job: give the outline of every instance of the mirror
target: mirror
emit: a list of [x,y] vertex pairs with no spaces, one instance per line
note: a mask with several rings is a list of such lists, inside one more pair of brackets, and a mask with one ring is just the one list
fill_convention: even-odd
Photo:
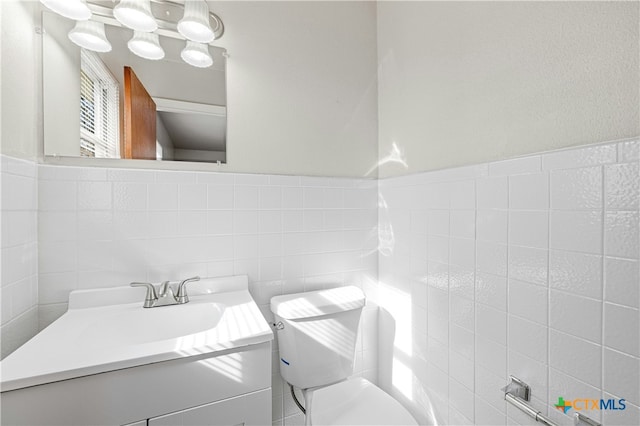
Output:
[[[226,49],[208,46],[214,64],[208,68],[198,68],[187,64],[179,57],[185,41],[161,35],[160,42],[165,52],[163,60],[149,60],[138,57],[128,49],[127,43],[133,35],[133,31],[119,26],[105,25],[106,35],[112,46],[112,51],[105,53],[92,52],[80,48],[68,39],[67,33],[74,27],[74,22],[47,11],[43,11],[43,93],[44,115],[44,155],[50,156],[148,159],[152,160],[226,163]],[[138,95],[145,91],[149,96],[142,104]]]

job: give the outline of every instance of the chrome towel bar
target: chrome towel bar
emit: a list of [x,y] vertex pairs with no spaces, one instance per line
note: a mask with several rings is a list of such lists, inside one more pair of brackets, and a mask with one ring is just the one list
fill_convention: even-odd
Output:
[[[541,411],[537,410],[528,404],[531,392],[529,386],[521,380],[514,376],[510,376],[510,383],[500,390],[505,392],[505,400],[535,420],[547,426],[558,426],[558,424],[542,414]],[[603,426],[599,423],[590,418],[579,413],[575,413],[574,418],[574,425],[579,426]]]

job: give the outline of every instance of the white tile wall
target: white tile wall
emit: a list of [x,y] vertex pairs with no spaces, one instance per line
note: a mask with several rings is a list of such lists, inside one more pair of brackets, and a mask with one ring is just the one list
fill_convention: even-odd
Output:
[[[268,320],[272,318],[269,308],[270,298],[275,295],[353,284],[366,288],[377,280],[377,182],[368,180],[212,173],[79,168],[42,165],[39,183],[40,213],[39,217],[40,327],[44,327],[65,312],[69,290],[86,288],[127,285],[132,281],[176,280],[196,275],[207,276],[245,274],[249,276],[251,292]],[[364,312],[358,349],[356,371],[375,382],[377,378],[377,311],[373,304]],[[280,423],[284,417],[288,425],[297,418],[298,410],[279,376],[278,363],[273,364],[274,399],[273,420]]]
[[[571,424],[572,419],[554,408],[558,395],[567,398],[626,398],[628,408],[623,412],[589,412],[590,417],[613,424],[640,424],[638,377],[640,367],[639,260],[639,234],[638,199],[640,195],[639,141],[628,141],[555,152],[477,166],[381,180],[380,229],[387,230],[387,250],[380,252],[379,271],[382,287],[423,295],[422,305],[427,307],[426,319],[421,315],[395,319],[396,333],[404,327],[414,330],[410,339],[401,343],[411,349],[380,357],[380,377],[391,376],[391,380],[381,382],[388,391],[407,404],[418,419],[427,422],[428,413],[435,412],[437,421],[446,424],[532,424],[523,414],[505,405],[500,389],[512,373],[533,385],[533,405],[562,424]],[[408,384],[394,383],[391,367],[395,360],[414,369]],[[380,299],[381,312],[394,312],[394,299]],[[406,258],[411,259],[411,269],[406,266]],[[475,247],[475,257],[468,246]]]
[[34,163],[2,155],[0,159],[1,201],[1,240],[0,255],[2,259],[1,274],[0,304],[1,320],[0,330],[1,350],[0,358],[6,356],[33,336],[38,330],[38,273],[37,252],[38,248],[37,221],[37,167]]
[[[411,409],[419,421],[427,421],[427,413],[435,413],[436,421],[452,424],[522,424],[529,421],[504,403],[500,390],[511,373],[531,383],[535,406],[564,425],[572,421],[552,407],[558,397],[626,398],[627,411],[589,414],[610,424],[639,424],[640,414],[637,380],[640,368],[639,231],[639,141],[575,149],[474,166],[376,181],[349,179],[41,166],[2,156],[2,355],[9,352],[65,312],[69,290],[122,285],[134,280],[158,281],[196,275],[248,274],[252,293],[269,320],[268,301],[274,295],[355,283],[365,288],[372,305],[364,311],[357,354],[357,373],[379,383]],[[273,363],[273,423],[294,424],[302,420]]]

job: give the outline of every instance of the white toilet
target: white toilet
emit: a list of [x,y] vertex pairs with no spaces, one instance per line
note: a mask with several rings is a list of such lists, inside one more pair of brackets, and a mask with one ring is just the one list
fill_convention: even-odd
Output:
[[275,316],[279,350],[281,375],[287,383],[301,389],[305,398],[306,425],[417,425],[416,421],[400,403],[368,381],[359,377],[349,378],[353,371],[358,326],[361,313],[365,303],[365,295],[359,288],[351,286],[332,289],[279,296],[271,298],[271,309]]

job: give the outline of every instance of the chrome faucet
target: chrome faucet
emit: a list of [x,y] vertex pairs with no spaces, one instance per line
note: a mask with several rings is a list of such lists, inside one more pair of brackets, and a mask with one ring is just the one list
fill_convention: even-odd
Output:
[[199,276],[195,276],[184,280],[178,284],[177,293],[174,293],[170,281],[164,281],[159,287],[157,291],[155,286],[153,284],[144,282],[133,282],[129,284],[133,287],[146,287],[147,291],[143,306],[145,308],[149,308],[188,303],[189,299],[186,290],[186,284],[189,282],[201,280]]

